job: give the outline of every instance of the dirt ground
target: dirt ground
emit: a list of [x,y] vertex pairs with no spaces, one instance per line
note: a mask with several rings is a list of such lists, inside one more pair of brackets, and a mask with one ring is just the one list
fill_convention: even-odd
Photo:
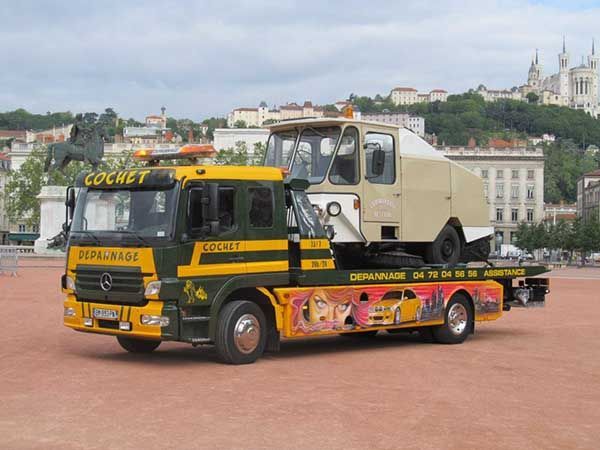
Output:
[[424,343],[415,336],[382,334],[370,342],[358,342],[339,337],[284,341],[281,353],[268,355],[251,366],[228,366],[217,363],[213,349],[174,343],[163,344],[153,355],[141,356],[124,353],[113,338],[77,333],[62,326],[62,295],[58,287],[62,261],[27,260],[16,278],[0,275],[0,291],[4,336],[0,352],[0,449],[192,448],[231,449],[600,449],[600,269],[565,269],[554,273],[546,309],[513,310],[496,322],[478,325],[476,333],[462,345],[446,346]]

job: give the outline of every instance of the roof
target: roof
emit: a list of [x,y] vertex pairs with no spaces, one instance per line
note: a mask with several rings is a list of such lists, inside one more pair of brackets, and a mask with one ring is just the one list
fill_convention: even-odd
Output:
[[251,108],[244,107],[240,108],[237,108],[232,111],[250,111],[254,112],[258,111],[258,108]]
[[147,118],[145,119],[163,119],[163,117],[156,115],[150,115],[145,117]]
[[312,102],[307,100],[307,101],[304,102],[303,107],[305,108],[309,108],[313,107]]
[[413,92],[417,92],[417,90],[413,88],[407,87],[397,87],[391,90],[394,91],[398,91]]
[[600,177],[600,169],[598,169],[591,172],[585,173],[583,176],[585,177],[598,176]]
[[435,89],[431,90],[431,93],[447,93],[447,91],[442,89]]
[[25,138],[26,136],[26,131],[24,130],[0,130],[0,138]]
[[289,120],[284,120],[265,127],[272,130],[289,128],[295,126],[299,126],[308,124],[329,126],[341,125],[347,123],[361,124],[378,125],[376,126],[398,129],[399,127],[395,125],[365,120],[358,120],[341,117],[331,117],[327,118],[301,118]]
[[303,108],[297,104],[293,103],[289,104],[280,106],[280,110],[302,110]]

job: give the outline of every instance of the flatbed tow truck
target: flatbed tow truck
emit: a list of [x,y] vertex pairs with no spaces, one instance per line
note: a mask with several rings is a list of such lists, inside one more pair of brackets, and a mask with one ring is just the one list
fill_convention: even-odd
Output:
[[[96,171],[79,175],[76,185],[67,191],[67,228],[69,232],[66,269],[61,281],[64,294],[64,324],[74,330],[115,336],[122,347],[129,352],[151,352],[164,341],[214,345],[221,360],[233,364],[252,363],[266,351],[279,351],[280,339],[339,334],[350,337],[369,337],[379,332],[422,331],[441,344],[461,344],[474,331],[476,322],[496,320],[513,307],[543,306],[549,289],[548,279],[536,277],[548,271],[544,266],[495,267],[466,265],[381,268],[340,269],[330,231],[324,228],[307,194],[307,181],[286,177],[283,170],[273,167],[190,166],[152,166],[111,172]],[[138,156],[155,163],[162,157],[143,150]],[[193,158],[193,151],[184,150],[168,157]]]

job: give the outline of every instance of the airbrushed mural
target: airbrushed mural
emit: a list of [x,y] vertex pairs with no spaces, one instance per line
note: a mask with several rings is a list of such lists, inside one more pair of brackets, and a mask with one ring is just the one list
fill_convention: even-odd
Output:
[[474,303],[476,320],[485,320],[491,315],[499,314],[502,307],[502,287],[495,282],[483,281],[482,282],[404,285],[302,288],[298,289],[281,289],[282,293],[288,300],[289,312],[287,317],[290,335],[294,336],[347,331],[382,326],[407,325],[424,322],[444,320],[444,307],[456,291],[463,290],[469,293]]

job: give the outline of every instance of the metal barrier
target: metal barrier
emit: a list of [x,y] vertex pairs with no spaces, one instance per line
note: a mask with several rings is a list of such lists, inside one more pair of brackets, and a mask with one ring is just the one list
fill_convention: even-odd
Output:
[[14,276],[17,276],[18,270],[18,263],[19,255],[24,254],[34,254],[34,246],[0,246],[0,274],[6,274]]

